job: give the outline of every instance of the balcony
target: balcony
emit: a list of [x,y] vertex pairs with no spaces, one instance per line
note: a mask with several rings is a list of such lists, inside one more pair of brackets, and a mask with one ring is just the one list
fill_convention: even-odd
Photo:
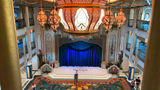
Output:
[[26,27],[26,24],[24,19],[17,19],[16,22],[16,29],[20,29]]
[[136,27],[136,28],[146,31],[150,30],[149,29],[149,23],[151,22],[147,21],[137,20]]
[[144,61],[145,59],[145,51],[141,50],[138,50],[138,57]]
[[[16,29],[20,29],[26,27],[26,24],[25,19],[16,19]],[[35,25],[34,24],[34,19],[32,18],[29,19],[30,25],[31,26]]]
[[133,19],[129,19],[128,22],[128,27],[133,27],[133,22],[134,20]]
[[[150,21],[137,20],[136,24],[136,28],[137,28],[144,31],[148,31],[149,29],[149,25]],[[128,27],[133,27],[134,20],[133,19],[129,19],[128,22]]]

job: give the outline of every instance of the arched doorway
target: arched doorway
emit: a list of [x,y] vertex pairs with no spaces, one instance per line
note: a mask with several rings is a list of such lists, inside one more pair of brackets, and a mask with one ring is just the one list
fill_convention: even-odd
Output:
[[60,62],[60,66],[96,66],[94,67],[99,66],[101,65],[102,53],[102,48],[95,44],[85,42],[81,41],[77,41],[77,42],[65,44],[60,47],[59,49],[59,53],[60,57],[59,58]]

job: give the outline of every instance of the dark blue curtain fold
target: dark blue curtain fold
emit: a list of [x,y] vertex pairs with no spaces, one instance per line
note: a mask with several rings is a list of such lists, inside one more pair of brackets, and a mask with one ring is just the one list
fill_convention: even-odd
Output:
[[102,51],[101,47],[98,46],[98,45],[85,42],[81,41],[76,42],[62,45],[59,49],[60,55],[59,59],[60,61],[60,66],[100,66],[101,64]]

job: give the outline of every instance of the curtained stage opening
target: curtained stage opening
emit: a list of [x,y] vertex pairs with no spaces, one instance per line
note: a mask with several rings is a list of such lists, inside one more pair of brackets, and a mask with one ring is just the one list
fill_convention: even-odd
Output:
[[85,42],[81,41],[77,41],[77,42],[70,43],[62,45],[59,49],[59,54],[60,66],[93,66],[98,67],[98,66],[100,67],[101,66],[102,52],[102,48],[99,46],[95,44]]

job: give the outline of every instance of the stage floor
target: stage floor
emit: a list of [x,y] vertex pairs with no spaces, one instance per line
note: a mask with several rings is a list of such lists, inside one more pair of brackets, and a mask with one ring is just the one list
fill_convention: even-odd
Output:
[[60,79],[74,79],[74,75],[76,72],[77,69],[78,71],[79,79],[92,79],[97,80],[95,79],[103,80],[110,79],[108,78],[112,77],[112,75],[108,73],[106,69],[103,69],[99,67],[66,67],[62,66],[64,67],[54,68],[51,74],[50,72],[48,75],[53,78]]

